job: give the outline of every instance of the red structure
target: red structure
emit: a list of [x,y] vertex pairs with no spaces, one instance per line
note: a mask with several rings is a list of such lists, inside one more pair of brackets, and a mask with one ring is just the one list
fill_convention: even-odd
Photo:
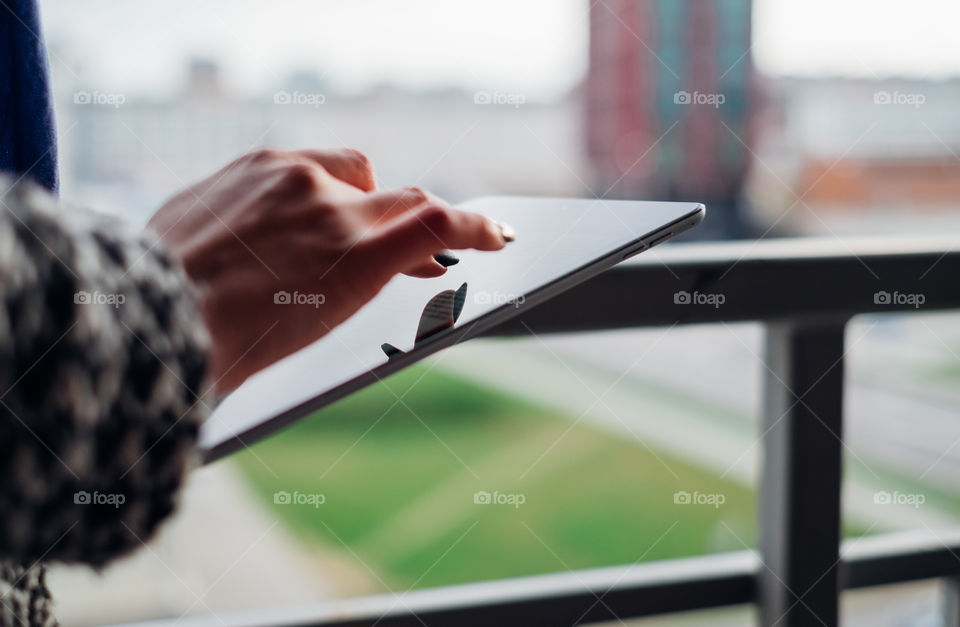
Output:
[[751,133],[749,119],[753,112],[754,72],[751,52],[751,0],[606,0],[593,4],[590,15],[590,64],[586,85],[586,142],[594,173],[595,191],[613,197],[703,201],[712,209],[700,232],[711,237],[743,237],[741,190],[750,158]]

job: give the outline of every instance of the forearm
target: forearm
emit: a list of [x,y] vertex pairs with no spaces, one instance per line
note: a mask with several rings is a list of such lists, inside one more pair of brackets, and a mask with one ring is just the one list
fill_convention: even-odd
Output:
[[145,541],[173,507],[175,493],[196,457],[196,432],[209,410],[201,396],[205,383],[208,340],[192,289],[182,269],[151,236],[128,231],[116,223],[78,211],[60,210],[53,199],[32,186],[21,184],[11,189],[9,179],[0,177],[0,426],[0,558],[25,563],[41,558],[102,564]]

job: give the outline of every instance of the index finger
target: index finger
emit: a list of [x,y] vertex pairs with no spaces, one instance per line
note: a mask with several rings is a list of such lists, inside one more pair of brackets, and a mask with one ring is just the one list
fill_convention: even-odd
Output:
[[364,245],[373,266],[391,275],[411,268],[443,249],[473,249],[489,251],[501,250],[513,236],[511,230],[482,215],[460,210],[435,206],[429,206],[406,213],[380,227],[365,240]]

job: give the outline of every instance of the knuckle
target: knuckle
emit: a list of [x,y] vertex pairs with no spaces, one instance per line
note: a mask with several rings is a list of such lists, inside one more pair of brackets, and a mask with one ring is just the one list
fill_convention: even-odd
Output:
[[316,226],[325,233],[326,239],[330,242],[338,245],[350,238],[345,236],[337,230],[331,230],[329,225],[337,223],[344,212],[338,204],[329,202],[318,202],[311,205],[314,217],[317,221]]
[[319,190],[322,184],[321,169],[306,163],[295,163],[287,167],[283,176],[285,184],[297,190],[312,192]]
[[431,206],[425,208],[419,212],[418,217],[429,231],[441,239],[445,237],[451,233],[454,227],[454,220],[450,212],[440,207]]

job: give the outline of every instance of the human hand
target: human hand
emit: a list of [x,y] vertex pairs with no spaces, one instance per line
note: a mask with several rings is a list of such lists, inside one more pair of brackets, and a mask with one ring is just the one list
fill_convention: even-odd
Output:
[[[443,275],[445,268],[432,257],[443,249],[497,250],[503,248],[511,234],[487,217],[454,209],[417,187],[377,192],[370,163],[357,151],[290,151],[260,150],[241,157],[217,173],[174,196],[156,212],[147,225],[158,234],[201,291],[203,315],[213,341],[210,365],[218,394],[233,389],[253,373],[320,338],[363,306],[398,272],[423,277]],[[280,291],[312,295],[313,303],[278,305],[274,299]]]

